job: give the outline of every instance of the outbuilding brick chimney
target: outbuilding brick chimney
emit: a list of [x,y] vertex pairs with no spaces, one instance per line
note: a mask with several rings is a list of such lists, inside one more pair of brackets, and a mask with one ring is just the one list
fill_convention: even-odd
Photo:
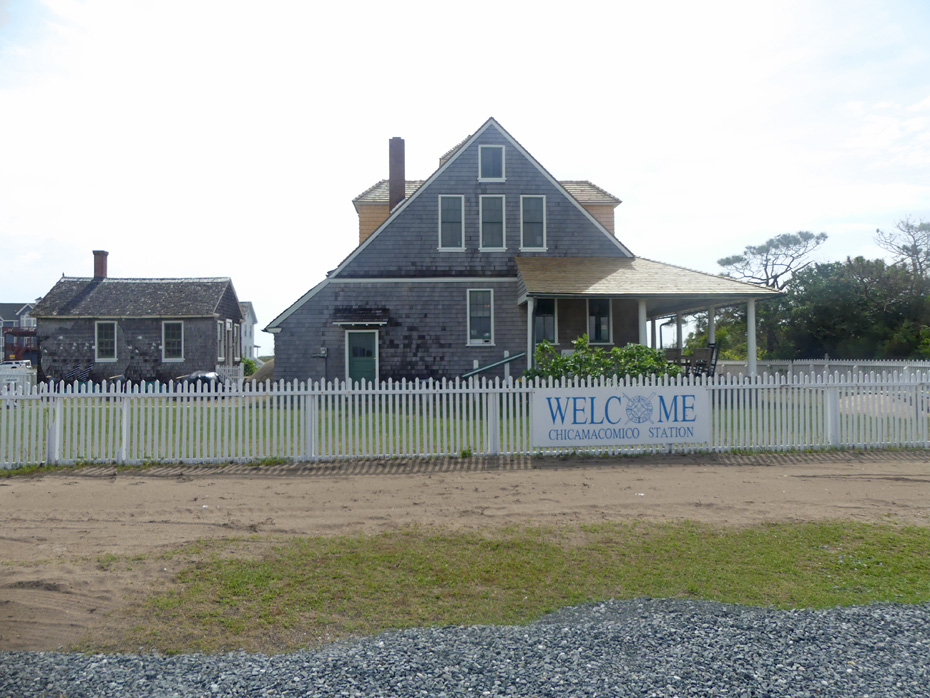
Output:
[[395,206],[405,198],[405,144],[403,138],[397,137],[392,137],[389,143],[389,211],[393,210]]
[[107,262],[108,252],[103,250],[93,250],[94,260],[94,279],[103,279],[107,277]]

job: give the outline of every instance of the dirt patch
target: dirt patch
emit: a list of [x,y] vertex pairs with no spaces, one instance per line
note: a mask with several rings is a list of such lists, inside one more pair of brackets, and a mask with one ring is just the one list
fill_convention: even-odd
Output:
[[185,561],[176,557],[160,558],[159,553],[197,540],[260,536],[266,538],[382,531],[411,524],[439,525],[475,529],[517,522],[568,523],[641,519],[652,521],[690,520],[736,526],[768,522],[834,519],[930,525],[930,452],[915,452],[669,456],[634,458],[496,458],[354,461],[341,463],[208,467],[174,466],[121,471],[106,466],[0,480],[0,649],[52,650],[69,646],[89,633],[111,627],[127,602],[167,585]]

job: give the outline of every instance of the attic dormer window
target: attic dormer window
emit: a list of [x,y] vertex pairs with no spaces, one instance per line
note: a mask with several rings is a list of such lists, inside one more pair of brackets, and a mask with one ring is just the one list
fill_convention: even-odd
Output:
[[505,181],[505,167],[504,146],[483,145],[479,147],[479,181],[496,181],[501,182]]

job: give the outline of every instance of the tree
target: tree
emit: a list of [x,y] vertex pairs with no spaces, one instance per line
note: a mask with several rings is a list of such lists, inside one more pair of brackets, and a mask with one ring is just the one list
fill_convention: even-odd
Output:
[[797,233],[786,233],[778,235],[757,246],[747,246],[741,254],[723,258],[718,260],[719,265],[729,270],[728,276],[780,290],[784,288],[793,274],[810,265],[809,255],[827,239],[826,233],[815,234],[807,231],[801,231]]
[[900,265],[888,265],[882,259],[869,260],[859,257],[845,261],[815,265],[797,274],[786,292],[785,355],[780,358],[815,358],[825,354],[844,359],[867,358],[914,358],[924,355],[927,349],[926,339],[930,334],[930,307],[925,299],[913,296],[910,291],[911,280],[909,271]]
[[[811,253],[828,239],[826,233],[812,233],[805,230],[794,233],[784,233],[771,238],[760,245],[745,247],[743,253],[719,259],[717,263],[726,269],[725,275],[781,291],[785,289],[795,274],[812,264]],[[760,340],[759,347],[763,358],[775,358],[783,352],[782,346],[786,319],[783,299],[770,299],[758,306],[756,320]],[[746,318],[744,308],[723,309],[715,325],[721,357],[744,358],[746,350]],[[696,335],[689,343],[699,343],[707,340]],[[726,342],[728,338],[735,340],[739,339],[736,344]]]
[[876,230],[875,243],[894,256],[894,263],[906,268],[911,273],[914,292],[924,295],[927,288],[928,272],[930,272],[930,222],[926,222],[921,219],[916,223],[907,217],[896,223],[895,230],[885,232],[880,229]]

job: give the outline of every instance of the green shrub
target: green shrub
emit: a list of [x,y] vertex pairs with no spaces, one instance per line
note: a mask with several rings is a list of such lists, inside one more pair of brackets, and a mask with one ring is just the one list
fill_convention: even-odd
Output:
[[661,351],[638,344],[630,344],[623,347],[615,347],[607,351],[600,347],[591,347],[587,335],[583,335],[572,342],[574,351],[570,354],[564,356],[548,341],[542,341],[536,347],[534,368],[526,371],[524,375],[529,378],[574,378],[626,376],[636,377],[643,376],[677,376],[681,370],[678,365],[668,362]]
[[258,367],[256,361],[252,359],[248,358],[243,358],[241,362],[243,366],[244,376],[250,376],[255,373]]

